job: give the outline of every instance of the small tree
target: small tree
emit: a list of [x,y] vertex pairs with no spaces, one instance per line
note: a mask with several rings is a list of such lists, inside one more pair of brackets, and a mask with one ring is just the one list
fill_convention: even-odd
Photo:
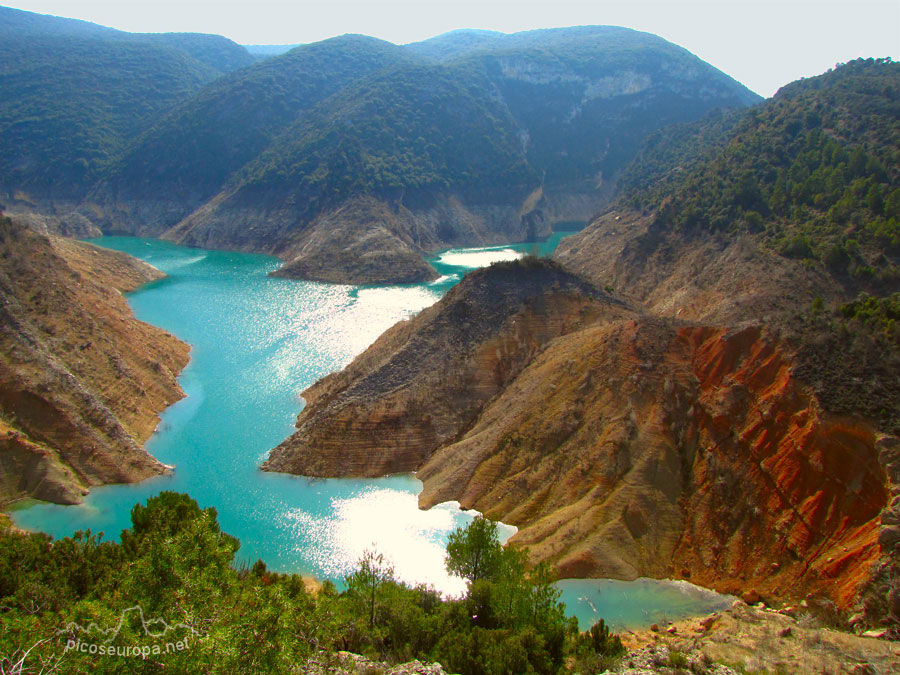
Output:
[[497,523],[478,515],[467,527],[456,530],[448,537],[446,567],[448,572],[466,579],[470,582],[494,579],[501,565],[503,550],[498,538]]
[[366,610],[369,629],[373,628],[375,624],[376,610],[380,592],[385,585],[395,581],[393,566],[386,562],[383,555],[372,550],[366,550],[360,560],[358,569],[346,579],[349,591],[361,600]]
[[625,649],[619,637],[615,634],[611,634],[602,617],[592,626],[588,634],[590,642],[590,646],[594,653],[601,655],[614,656],[620,655],[624,653]]

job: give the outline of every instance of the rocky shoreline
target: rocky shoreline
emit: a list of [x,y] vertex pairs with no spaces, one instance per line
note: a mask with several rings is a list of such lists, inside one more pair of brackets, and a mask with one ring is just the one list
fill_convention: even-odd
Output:
[[62,504],[79,503],[93,486],[109,483],[133,482],[166,472],[168,468],[151,456],[142,446],[158,425],[160,412],[184,395],[176,379],[188,360],[189,346],[165,331],[136,320],[122,294],[165,275],[130,256],[70,240],[37,234],[4,218],[0,224],[0,312],[3,316],[0,338],[4,354],[0,367],[0,502],[10,502],[27,496]]

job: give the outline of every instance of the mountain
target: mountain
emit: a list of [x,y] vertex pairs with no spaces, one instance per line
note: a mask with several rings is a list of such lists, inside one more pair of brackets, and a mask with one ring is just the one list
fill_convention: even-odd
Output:
[[5,7],[0,7],[0,33],[4,38],[17,36],[24,37],[39,37],[58,36],[88,38],[105,38],[121,33],[115,29],[99,25],[91,22],[41,14]]
[[874,431],[865,419],[830,414],[800,378],[793,348],[764,327],[735,328],[673,321],[642,314],[549,262],[525,260],[470,274],[439,303],[389,330],[343,371],[328,376],[303,393],[307,404],[297,420],[298,431],[272,451],[263,469],[326,477],[378,476],[413,471],[424,484],[419,503],[424,508],[452,499],[519,528],[511,544],[529,547],[533,560],[551,562],[562,577],[681,578],[739,596],[749,589],[768,597],[799,600],[809,593],[824,595],[844,610],[859,604],[860,592],[878,596],[875,566],[884,556],[881,521],[891,510],[890,487],[900,485],[900,441]]
[[[361,283],[424,280],[435,274],[421,259],[429,252],[451,245],[496,243],[546,234],[554,223],[586,220],[602,204],[642,137],[666,123],[694,119],[714,108],[744,107],[759,98],[701,60],[655,36],[609,27],[586,27],[503,36],[477,34],[483,47],[441,51],[447,58],[435,59],[428,42],[400,47],[355,35],[297,48],[215,82],[146,135],[101,184],[82,211],[103,229],[160,235],[182,243],[274,253],[287,261],[283,274],[322,280]],[[456,43],[460,35],[435,40]]]
[[5,93],[0,108],[0,189],[8,196],[4,204],[78,201],[130,139],[176,103],[216,77],[213,70],[178,52],[135,43],[66,37],[8,37],[0,41],[0,85]]
[[175,105],[227,70],[250,62],[250,57],[243,49],[222,37],[203,35],[134,35],[83,22],[22,12],[0,7],[0,85],[4,93],[0,106],[0,199],[9,213],[36,212],[50,214],[49,222],[58,230],[84,230],[83,217],[69,216],[68,224],[55,222],[54,211],[69,212],[65,205],[80,201],[130,141]]
[[303,393],[307,405],[297,422],[299,431],[272,452],[263,469],[315,476],[377,476],[414,471],[438,448],[456,438],[472,425],[482,407],[513,381],[520,372],[551,340],[601,315],[617,316],[628,313],[621,305],[546,260],[494,264],[489,270],[473,272],[436,304],[409,321],[397,324],[343,371],[328,376]]
[[106,483],[131,482],[162,473],[166,468],[140,447],[156,428],[160,412],[183,395],[175,378],[187,362],[188,347],[164,331],[135,320],[121,294],[163,275],[157,270],[126,255],[63,238],[42,236],[6,218],[0,218],[0,354],[0,503],[28,496],[59,503],[78,503],[90,487]]
[[[581,233],[563,240],[552,262],[530,260],[472,273],[436,305],[388,331],[345,369],[309,387],[296,432],[272,452],[264,468],[316,476],[367,476],[414,470],[423,484],[421,507],[452,500],[519,527],[512,545],[528,546],[534,558],[551,562],[563,577],[675,577],[730,593],[760,595],[770,601],[820,596],[863,623],[892,623],[900,613],[900,593],[892,583],[900,567],[900,438],[900,292],[896,272],[894,196],[900,174],[897,145],[899,65],[873,60],[852,62],[816,78],[788,85],[763,105],[683,125],[650,137],[624,176],[614,205]],[[507,291],[511,275],[522,296]]]
[[397,46],[372,38],[349,35],[301,47],[224,77],[209,85],[144,134],[117,164],[91,199],[104,207],[106,220],[100,222],[104,229],[158,236],[215,197],[230,176],[264,152],[303,113],[356,80],[406,61],[406,55]]
[[529,239],[547,234],[554,227],[584,223],[609,199],[618,177],[647,134],[669,123],[693,120],[715,109],[744,108],[759,97],[682,49],[652,35],[615,27],[583,27],[512,34],[460,31],[403,47],[362,36],[349,35],[295,48],[258,62],[243,48],[217,36],[182,34],[131,34],[83,22],[0,8],[4,18],[1,83],[8,94],[0,108],[0,196],[7,211],[41,229],[68,234],[124,233],[163,237],[190,245],[268,252],[286,260],[281,274],[327,281],[365,283],[422,281],[436,276],[423,258],[441,248]]
[[513,113],[527,132],[529,161],[543,174],[545,187],[560,183],[572,187],[583,181],[585,188],[593,188],[596,181],[612,181],[631,159],[646,133],[676,122],[702,117],[712,109],[751,106],[762,99],[685,50],[654,35],[613,26],[585,26],[572,28],[536,30],[508,35],[486,32],[458,31],[407,47],[426,54],[444,53],[443,62],[469,61],[481,64],[489,73]]
[[40,14],[0,6],[0,36],[5,38],[18,37],[36,38],[63,37],[144,43],[160,47],[166,47],[181,51],[221,74],[249,65],[255,61],[245,48],[224,37],[218,35],[194,33],[130,33],[84,21]]
[[[820,76],[789,84],[761,106],[651,139],[623,180],[621,198],[586,230],[561,244],[554,256],[559,262],[660,316],[723,325],[760,323],[779,335],[793,361],[792,374],[802,386],[800,393],[847,432],[855,428],[873,436],[877,453],[860,446],[830,469],[830,479],[856,488],[854,466],[863,461],[882,473],[877,482],[895,491],[900,478],[896,435],[900,430],[900,334],[897,329],[900,180],[900,66],[889,59],[859,59]],[[894,499],[869,526],[878,561],[870,570],[871,580],[853,597],[857,606],[886,617],[900,616],[900,597],[887,580],[900,566],[896,506]],[[828,443],[817,437],[809,462],[815,467],[832,454]],[[833,577],[835,588],[855,574],[842,564]],[[850,503],[843,503],[832,512],[850,517]],[[812,467],[804,463],[795,480],[805,480]]]
[[[383,283],[386,270],[395,281],[419,281],[434,274],[422,260],[423,252],[451,243],[464,243],[487,235],[466,223],[466,215],[479,213],[493,237],[508,240],[522,237],[519,207],[539,186],[539,179],[524,158],[514,120],[502,103],[483,95],[489,83],[473,75],[464,79],[442,67],[418,66],[377,74],[329,98],[285,131],[272,148],[246,166],[212,204],[185,219],[168,236],[193,245],[213,244],[227,248],[269,249],[289,260],[282,273],[340,282]],[[372,278],[358,267],[366,262],[365,256],[353,254],[358,242],[368,244],[376,227],[391,232],[386,236],[400,241],[382,248],[389,250],[409,245],[422,273],[399,280],[395,265],[385,256]],[[347,229],[357,235],[344,244],[337,245]],[[323,274],[311,274],[310,263],[323,265]],[[452,213],[454,199],[462,202],[461,215]],[[348,212],[355,215],[349,220],[340,217]]]
[[[657,312],[689,319],[724,320],[753,316],[770,320],[789,318],[807,310],[816,297],[845,303],[862,291],[879,295],[897,290],[900,232],[900,175],[897,152],[900,135],[900,64],[869,59],[852,62],[828,73],[783,87],[774,98],[748,111],[686,127],[652,139],[622,181],[622,195],[613,209],[560,247],[555,257],[599,284],[609,284]],[[742,275],[727,273],[739,259]]]
[[0,85],[4,94],[0,107],[0,199],[8,212],[38,212],[51,216],[72,211],[64,206],[80,201],[126,147],[139,134],[162,117],[170,108],[225,72],[253,61],[243,48],[217,35],[135,35],[83,22],[0,8]]

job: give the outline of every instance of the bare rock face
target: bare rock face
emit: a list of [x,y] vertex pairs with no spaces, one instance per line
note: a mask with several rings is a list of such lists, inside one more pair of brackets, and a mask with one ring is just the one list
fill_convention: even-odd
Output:
[[735,331],[699,326],[673,326],[663,321],[644,318],[594,325],[556,340],[482,411],[476,424],[462,438],[436,451],[417,473],[426,485],[419,501],[425,507],[450,499],[521,527],[512,543],[530,547],[536,560],[550,560],[564,577],[686,577],[696,583],[735,594],[750,584],[765,595],[797,598],[811,592],[826,594],[843,607],[851,606],[879,556],[879,520],[889,497],[872,430],[861,420],[834,419],[820,411],[815,400],[790,376],[791,359],[781,343],[756,327]]
[[832,278],[795,260],[784,258],[749,236],[720,240],[713,236],[690,238],[653,230],[650,226],[652,217],[626,210],[613,210],[599,217],[585,230],[561,241],[553,257],[565,266],[601,287],[610,286],[619,294],[654,314],[681,319],[721,324],[751,320],[767,323],[807,310],[815,297],[840,298],[843,292]]
[[862,617],[868,624],[885,625],[890,626],[895,638],[900,630],[900,586],[895,582],[900,568],[900,440],[896,436],[883,434],[875,442],[881,464],[888,478],[889,502],[881,515],[878,542],[882,552],[881,559],[873,566],[871,583],[867,584],[862,597]]
[[0,465],[4,469],[0,475],[0,495],[13,496],[28,495],[37,499],[62,504],[79,504],[87,490],[77,474],[60,460],[57,454],[51,449],[31,442],[22,434],[4,424],[0,430]]
[[[793,581],[787,556],[809,567],[798,587],[819,589],[845,609],[853,605],[871,622],[900,618],[900,592],[890,580],[900,574],[900,531],[897,527],[898,464],[892,438],[882,432],[897,433],[896,358],[863,331],[853,337],[807,318],[816,296],[829,305],[853,299],[857,291],[853,284],[813,266],[778,255],[751,234],[738,237],[694,236],[652,226],[650,217],[621,208],[602,215],[589,228],[563,242],[553,257],[592,281],[614,286],[618,294],[660,316],[731,325],[749,321],[762,323],[786,336],[779,347],[780,358],[793,363],[788,371],[764,371],[756,378],[758,391],[764,386],[779,396],[765,405],[782,407],[791,400],[802,401],[788,418],[779,418],[775,410],[761,406],[765,419],[751,428],[735,424],[730,411],[740,408],[740,398],[721,400],[709,433],[735,436],[728,444],[736,450],[744,442],[777,444],[774,454],[761,457],[759,467],[747,467],[749,477],[770,473],[771,496],[759,487],[756,499],[731,504],[709,484],[691,493],[689,506],[707,511],[708,522],[726,522],[753,504],[761,529],[749,528],[742,551],[732,550],[718,537],[695,525],[685,532],[674,560],[693,572],[692,580],[715,586],[718,563],[723,557],[757,559],[758,570],[743,570],[738,578],[759,580],[761,589],[781,594]],[[779,535],[773,539],[766,528],[773,528]]]
[[313,476],[376,476],[416,470],[436,449],[464,432],[474,421],[485,403],[504,389],[547,343],[589,322],[601,314],[622,315],[628,310],[550,262],[529,260],[493,266],[470,275],[435,305],[411,320],[392,327],[346,369],[325,378],[303,393],[307,406],[297,420],[298,431],[272,452],[263,469]]
[[131,257],[70,240],[45,237],[3,218],[0,227],[0,428],[0,502],[28,495],[61,503],[77,503],[91,486],[107,483],[136,481],[163,472],[166,468],[140,447],[157,426],[159,413],[183,395],[175,379],[188,360],[188,347],[166,332],[135,320],[121,293],[161,276],[161,272]]
[[337,283],[368,284],[397,283],[414,283],[432,280],[438,276],[435,270],[424,260],[425,252],[410,234],[416,230],[415,219],[405,210],[393,211],[383,203],[371,198],[363,198],[346,204],[337,210],[318,216],[285,256],[288,261],[274,275]]
[[298,215],[286,206],[236,200],[224,193],[201,207],[164,233],[163,238],[188,246],[270,253],[286,262],[275,274],[280,276],[335,283],[359,284],[414,283],[435,279],[438,275],[424,259],[430,253],[455,245],[476,246],[530,239],[550,234],[538,205],[511,195],[508,203],[466,203],[452,194],[441,191],[426,191],[414,198],[407,195],[408,204],[367,196],[356,196],[318,214],[308,222],[297,223]]
[[882,518],[891,502],[888,445],[864,419],[827,414],[811,389],[794,378],[794,352],[779,336],[757,325],[734,328],[696,324],[638,314],[553,265],[542,262],[488,268],[468,277],[438,304],[388,331],[344,371],[328,376],[305,392],[308,406],[298,418],[298,432],[273,451],[264,468],[314,476],[375,476],[414,470],[425,485],[419,501],[423,509],[450,499],[520,528],[511,544],[530,547],[532,561],[550,561],[563,577],[680,577],[733,594],[752,587],[764,598],[802,598],[811,593],[825,596],[841,608],[851,608],[870,584],[893,531]]

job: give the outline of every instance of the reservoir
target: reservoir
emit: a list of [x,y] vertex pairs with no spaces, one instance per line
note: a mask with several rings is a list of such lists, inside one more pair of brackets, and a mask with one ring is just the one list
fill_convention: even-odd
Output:
[[[240,539],[239,560],[252,563],[259,558],[276,571],[302,573],[340,582],[367,549],[375,549],[393,562],[398,578],[411,583],[427,582],[449,595],[463,591],[464,583],[446,574],[443,561],[447,535],[473,518],[450,502],[422,512],[416,505],[421,485],[412,475],[400,475],[377,479],[314,479],[262,472],[258,468],[268,453],[294,430],[293,423],[303,404],[300,392],[321,377],[346,365],[390,326],[433,304],[470,269],[531,252],[532,244],[447,251],[431,260],[442,276],[432,283],[375,287],[326,284],[267,277],[281,262],[264,255],[187,249],[164,241],[126,237],[105,237],[93,243],[135,255],[169,275],[128,295],[137,318],[165,329],[191,345],[191,361],[178,379],[187,396],[164,412],[157,433],[147,442],[147,450],[162,462],[176,467],[174,473],[136,484],[96,487],[80,506],[63,506],[37,502],[20,503],[11,514],[17,526],[62,537],[87,528],[114,540],[130,523],[130,507],[164,490],[187,492],[203,507],[216,507],[222,530]],[[585,627],[601,616],[615,627],[635,627],[728,606],[729,600],[683,583],[644,581],[571,580],[560,582],[564,601]],[[563,235],[557,234],[534,251],[547,255]],[[507,538],[515,529],[503,528]]]

